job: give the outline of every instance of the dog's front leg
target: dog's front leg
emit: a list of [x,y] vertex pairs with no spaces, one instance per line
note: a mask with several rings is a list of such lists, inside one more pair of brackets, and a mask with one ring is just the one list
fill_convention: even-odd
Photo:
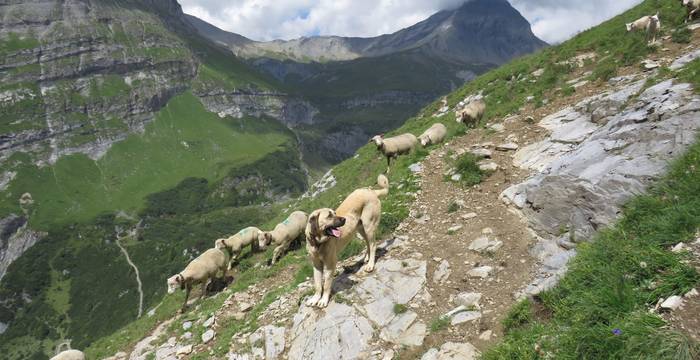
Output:
[[317,305],[317,307],[322,308],[328,307],[327,306],[330,301],[330,298],[332,290],[332,286],[335,269],[335,267],[329,268],[324,267],[323,276],[323,295]]
[[307,306],[317,306],[322,297],[323,291],[323,270],[322,266],[314,264],[314,279],[315,293],[306,303]]

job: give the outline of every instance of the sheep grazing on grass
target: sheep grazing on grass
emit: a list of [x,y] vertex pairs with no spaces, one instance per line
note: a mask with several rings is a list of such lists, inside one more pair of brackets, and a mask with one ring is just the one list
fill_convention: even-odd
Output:
[[229,249],[225,244],[223,239],[220,239],[215,242],[215,248],[207,250],[198,257],[190,262],[183,271],[178,274],[174,275],[167,280],[168,290],[168,294],[173,294],[178,287],[187,291],[182,308],[182,310],[186,309],[188,300],[192,287],[197,284],[202,284],[202,291],[200,299],[204,298],[206,294],[207,285],[211,279],[216,278],[219,273],[225,274],[229,264],[231,255]]
[[626,23],[626,28],[628,32],[639,31],[645,31],[647,41],[651,43],[655,43],[657,39],[657,36],[661,28],[661,23],[659,19],[659,14],[651,16],[645,16],[631,23]]
[[259,238],[259,245],[260,249],[264,249],[268,246],[273,243],[278,246],[274,249],[271,264],[276,263],[283,254],[295,240],[299,239],[304,233],[308,217],[308,215],[301,211],[295,211],[284,221],[276,226],[271,232],[263,232]]
[[67,350],[62,352],[61,352],[55,356],[50,359],[51,360],[85,360],[86,358],[84,353],[78,350]]
[[686,24],[688,21],[692,21],[693,17],[699,12],[700,12],[700,0],[682,0],[682,5],[686,7],[688,12],[688,16],[686,20]]
[[412,134],[407,133],[401,135],[389,138],[384,138],[383,135],[378,135],[372,138],[369,142],[374,142],[379,150],[387,157],[387,171],[388,173],[392,157],[396,158],[400,155],[407,154],[414,150],[418,143],[418,139]]
[[462,109],[457,111],[456,112],[456,121],[464,124],[468,126],[476,126],[482,119],[484,115],[486,108],[486,103],[482,100],[474,100]]
[[422,146],[425,147],[429,145],[434,145],[442,142],[445,138],[447,134],[447,130],[446,126],[441,123],[436,123],[419,136],[418,138]]
[[259,229],[255,227],[248,227],[243,229],[236,234],[228,238],[222,239],[227,248],[231,251],[231,257],[228,268],[230,270],[234,261],[236,261],[245,247],[251,246],[252,251],[256,251],[259,249],[258,245],[259,239],[263,232]]

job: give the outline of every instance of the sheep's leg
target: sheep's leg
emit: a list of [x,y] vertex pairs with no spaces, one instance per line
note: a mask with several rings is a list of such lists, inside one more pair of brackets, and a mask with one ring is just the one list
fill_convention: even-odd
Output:
[[288,248],[290,243],[289,240],[281,245],[274,249],[272,263],[270,264],[275,264]]
[[187,301],[188,301],[191,290],[191,285],[187,285],[186,288],[186,292],[184,302],[182,306],[181,312],[182,311],[184,312],[185,308],[186,310],[187,305]]
[[200,297],[200,301],[204,299],[206,295],[207,291],[207,286],[210,281],[210,278],[206,278],[203,282],[202,287],[202,291]]

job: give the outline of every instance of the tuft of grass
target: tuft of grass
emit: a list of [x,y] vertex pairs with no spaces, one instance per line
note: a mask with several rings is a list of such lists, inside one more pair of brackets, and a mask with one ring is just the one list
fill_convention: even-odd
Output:
[[481,183],[485,175],[485,174],[479,167],[478,162],[480,159],[479,157],[467,152],[459,157],[455,162],[455,166],[456,174],[461,175],[460,183],[465,186],[472,186]]
[[430,325],[430,331],[431,333],[435,333],[445,329],[449,326],[450,322],[450,318],[445,316],[439,316],[432,321]]
[[528,299],[525,299],[513,306],[507,315],[502,321],[502,324],[506,333],[508,333],[515,329],[519,328],[525,325],[531,321],[532,317],[532,301]]
[[451,202],[447,209],[448,214],[449,213],[452,213],[457,212],[460,208],[459,204],[458,204],[455,202]]
[[401,314],[405,313],[408,311],[408,307],[406,305],[396,303],[398,304],[394,304],[393,310],[394,314],[398,315]]
[[690,83],[694,86],[694,91],[700,95],[700,59],[697,59],[686,65],[686,67],[679,73],[678,78],[683,81]]
[[692,33],[691,30],[689,30],[687,26],[683,25],[674,30],[671,35],[672,39],[673,42],[683,44],[687,44],[691,42]]

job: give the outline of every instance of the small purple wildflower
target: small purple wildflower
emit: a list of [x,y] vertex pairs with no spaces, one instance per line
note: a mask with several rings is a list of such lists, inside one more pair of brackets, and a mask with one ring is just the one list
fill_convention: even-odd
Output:
[[618,336],[620,336],[622,334],[622,330],[618,328],[617,328],[613,330],[612,331],[613,335]]

